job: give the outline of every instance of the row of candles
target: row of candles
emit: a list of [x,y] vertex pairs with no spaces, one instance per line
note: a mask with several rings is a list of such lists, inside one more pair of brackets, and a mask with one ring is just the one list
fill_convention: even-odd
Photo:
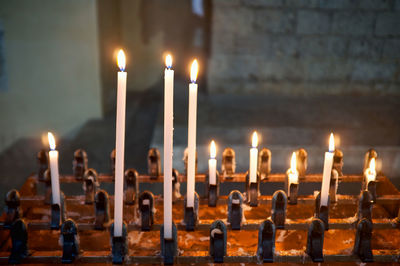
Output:
[[[121,49],[118,54],[117,61],[120,70],[117,76],[118,81],[117,88],[116,134],[115,159],[114,224],[114,237],[122,236],[123,216],[123,203],[125,126],[126,92],[127,73],[125,71],[125,55]],[[172,59],[171,55],[166,55],[166,66],[164,77],[164,178],[163,192],[164,201],[164,239],[172,239],[172,161],[173,153],[173,96],[174,72],[172,69]],[[191,67],[189,90],[188,145],[187,184],[186,207],[194,207],[195,188],[196,141],[197,99],[197,93],[198,87],[196,83],[198,68],[197,60],[194,60]],[[48,136],[50,149],[49,154],[49,163],[51,175],[52,197],[53,204],[61,204],[59,182],[58,155],[56,148],[54,136],[49,132]],[[329,141],[329,150],[325,153],[321,191],[321,195],[320,206],[328,206],[328,201],[329,189],[335,149],[334,144],[334,135],[331,133]],[[249,173],[249,183],[257,183],[258,140],[258,136],[255,131],[252,136],[252,145],[250,149]],[[210,145],[209,174],[209,181],[211,185],[216,185],[217,171],[216,146],[213,140]],[[287,171],[289,188],[291,183],[298,183],[299,174],[296,167],[296,153],[293,151],[289,170]],[[376,180],[375,161],[373,157],[370,162],[370,166],[365,172],[366,180],[371,181]]]

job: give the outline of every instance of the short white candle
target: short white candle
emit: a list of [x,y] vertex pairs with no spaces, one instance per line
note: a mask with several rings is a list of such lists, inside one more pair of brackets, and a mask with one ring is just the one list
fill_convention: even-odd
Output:
[[376,179],[376,165],[375,158],[372,158],[370,159],[369,168],[366,169],[365,174],[366,180],[368,185],[369,182],[377,180]]
[[256,183],[257,181],[257,170],[258,152],[258,148],[257,150],[258,142],[258,137],[257,132],[254,132],[252,136],[252,147],[250,150],[250,158],[249,173],[249,177],[250,183]]
[[52,203],[61,205],[60,196],[59,173],[58,162],[58,152],[56,149],[55,139],[52,133],[48,131],[48,139],[50,148],[49,155],[50,170],[51,176],[52,198]]
[[208,164],[209,162],[209,181],[210,185],[216,185],[216,169],[217,165],[216,154],[216,146],[214,140],[212,140],[210,146],[210,158]]
[[171,69],[172,65],[172,57],[168,54],[165,61],[166,65],[164,76],[164,197],[163,201],[164,207],[164,239],[172,239],[172,170],[173,148],[173,93],[174,71]]
[[194,207],[195,178],[195,171],[196,149],[196,137],[197,103],[197,95],[198,87],[196,83],[197,76],[198,70],[198,65],[197,60],[194,60],[191,67],[191,71],[190,75],[191,79],[191,83],[189,85],[189,104],[188,127],[188,155],[187,178],[187,207]]
[[114,236],[117,237],[122,236],[123,212],[123,196],[124,174],[124,163],[125,121],[126,99],[126,88],[127,74],[128,73],[124,72],[125,68],[125,54],[121,49],[118,54],[117,62],[120,70],[118,73],[117,102],[116,121],[116,143],[115,150],[116,154],[115,161],[115,181],[114,204]]
[[293,152],[291,157],[290,166],[290,170],[289,168],[287,172],[288,178],[288,196],[290,196],[290,184],[294,183],[294,184],[298,183],[298,178],[299,174],[297,170],[297,163],[296,152]]
[[330,182],[333,163],[334,152],[335,148],[334,143],[334,138],[333,133],[331,133],[329,141],[329,151],[325,153],[324,165],[323,172],[321,191],[320,206],[328,206],[328,201]]

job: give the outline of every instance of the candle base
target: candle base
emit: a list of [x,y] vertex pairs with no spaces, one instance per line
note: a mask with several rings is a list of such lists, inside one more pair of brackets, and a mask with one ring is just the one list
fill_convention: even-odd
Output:
[[332,203],[336,203],[337,201],[337,191],[339,182],[338,179],[339,175],[336,169],[333,169],[331,173],[330,185],[329,190],[330,202]]
[[236,166],[235,151],[231,148],[227,147],[229,148],[225,148],[222,155],[222,161],[221,168],[222,174],[226,180],[227,178],[228,180],[233,178],[232,175],[235,174]]
[[20,195],[18,191],[14,189],[11,189],[6,195],[5,204],[6,202],[5,215],[4,228],[11,228],[12,224],[18,219],[23,216],[22,215],[20,208]]
[[108,227],[108,225],[110,221],[110,215],[109,198],[108,193],[104,190],[100,190],[96,193],[95,198],[95,229],[98,230],[104,230],[107,225]]
[[296,205],[298,201],[298,192],[299,184],[297,183],[291,183],[289,189],[289,194],[288,198],[289,200],[289,204],[294,205]]
[[250,180],[248,172],[247,171],[246,177],[246,181],[247,201],[251,207],[255,207],[258,206],[258,197],[260,194],[260,176],[258,172],[256,178],[257,180],[257,182],[250,182]]
[[27,226],[25,222],[21,219],[18,219],[12,224],[10,232],[11,240],[12,244],[11,253],[9,257],[8,263],[11,264],[17,264],[21,263],[23,259],[29,256],[28,245],[28,237]]
[[126,205],[134,205],[137,199],[139,192],[139,174],[136,170],[131,168],[131,169],[126,170],[124,176],[125,176],[126,188],[124,192],[124,201]]
[[306,150],[302,148],[301,148],[296,151],[296,162],[297,168],[296,166],[299,176],[299,180],[305,179],[307,170],[308,162],[308,155]]
[[158,149],[156,148],[150,148],[148,152],[148,173],[151,179],[157,179],[160,175],[161,177],[161,164],[160,153]]
[[278,190],[273,194],[272,201],[271,218],[277,229],[284,229],[286,217],[287,199],[286,193],[282,190]]
[[124,261],[128,253],[128,249],[127,230],[126,224],[127,223],[123,222],[122,227],[122,236],[114,236],[114,224],[113,222],[110,228],[110,234],[112,242],[112,263],[115,264],[122,264]]
[[230,224],[232,230],[240,230],[241,228],[242,222],[244,218],[243,211],[243,195],[238,190],[234,190],[232,191],[231,191],[228,197],[228,221]]
[[325,230],[329,230],[329,210],[330,200],[330,196],[328,196],[328,206],[320,206],[321,197],[321,193],[318,193],[315,203],[315,217],[318,218],[324,222],[324,226]]
[[215,220],[211,225],[210,230],[210,256],[212,256],[215,263],[223,263],[224,260],[224,256],[226,256],[227,244],[227,230],[226,226],[223,221],[219,220]]
[[324,262],[323,253],[324,231],[326,230],[324,227],[324,222],[321,220],[317,218],[313,218],[308,231],[307,244],[306,253],[310,256],[314,263],[315,262]]
[[362,219],[357,225],[357,229],[354,247],[353,253],[357,255],[361,260],[363,262],[373,262],[373,255],[372,251],[371,246],[372,231],[373,225],[371,221],[367,219]]
[[65,221],[66,214],[65,205],[65,198],[64,193],[60,191],[60,204],[52,204],[51,207],[51,223],[50,225],[51,229],[56,230],[60,229],[61,224]]
[[85,192],[85,204],[93,204],[94,202],[94,198],[97,190],[99,186],[99,184],[97,180],[98,179],[98,175],[96,170],[92,168],[89,169],[84,172],[83,181],[84,181],[83,185],[83,188]]
[[373,203],[376,203],[377,194],[376,191],[376,185],[377,187],[376,183],[378,182],[374,181],[370,181],[369,183],[368,181],[367,189],[371,194]]
[[271,152],[269,149],[265,148],[264,148],[260,151],[258,161],[258,169],[260,176],[261,180],[267,180],[269,175],[271,171]]
[[259,230],[258,237],[257,256],[259,260],[265,263],[272,263],[274,260],[275,243],[275,239],[276,229],[274,224],[271,219],[266,219],[260,226]]
[[144,231],[150,231],[152,226],[154,222],[154,194],[149,191],[144,191],[140,194],[139,201],[139,208],[140,214],[141,230]]
[[174,223],[172,223],[172,238],[170,239],[165,239],[164,236],[164,225],[162,225],[160,232],[161,255],[163,258],[163,262],[168,265],[173,264],[176,256],[178,256],[177,239],[177,229]]
[[179,173],[176,169],[173,169],[172,172],[172,185],[173,189],[172,194],[172,201],[174,202],[179,199],[180,199],[182,195],[181,196],[180,190]]
[[337,149],[336,148],[334,152],[333,163],[332,168],[336,170],[338,172],[339,176],[343,176],[343,170],[342,172],[343,162],[343,152],[341,150]]
[[184,222],[186,226],[186,231],[194,231],[196,226],[198,222],[199,199],[199,197],[197,193],[195,191],[194,196],[194,207],[187,207],[187,199],[185,196],[184,205]]
[[74,152],[73,167],[73,174],[76,180],[82,180],[86,171],[88,168],[88,159],[86,151],[82,150],[84,149],[79,149]]
[[79,253],[79,249],[78,232],[77,227],[75,223],[72,219],[67,219],[62,225],[61,227],[62,243],[63,248],[62,263],[73,263],[76,257],[78,257]]
[[358,220],[361,220],[365,218],[365,219],[372,220],[372,211],[373,205],[372,196],[370,192],[366,190],[365,190],[361,192],[358,205]]
[[211,207],[216,207],[219,195],[220,182],[218,170],[216,173],[216,184],[214,185],[210,185],[209,180],[209,175],[206,175],[206,185],[205,183],[206,189],[206,193],[208,200],[208,206]]

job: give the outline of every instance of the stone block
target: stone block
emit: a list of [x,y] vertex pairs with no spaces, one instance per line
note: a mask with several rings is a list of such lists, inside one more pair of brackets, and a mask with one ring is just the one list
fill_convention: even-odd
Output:
[[253,31],[254,17],[254,11],[250,9],[246,8],[238,7],[239,8],[233,7],[223,7],[219,8],[215,8],[213,14],[212,23],[212,27],[213,33],[218,34],[229,32],[230,33],[235,33],[239,34],[248,33]]
[[363,1],[359,1],[359,6],[361,9],[378,10],[390,10],[393,5],[394,4],[392,0],[361,0]]
[[258,30],[273,33],[289,33],[294,31],[295,23],[295,13],[292,11],[282,10],[278,10],[260,9],[256,10],[255,21],[255,29]]
[[286,6],[290,7],[299,8],[299,7],[306,8],[315,8],[319,7],[319,0],[286,0],[285,3]]
[[330,31],[330,27],[331,21],[330,16],[328,12],[319,11],[315,10],[300,10],[297,15],[297,28],[296,32],[299,34],[325,34]]
[[388,39],[384,41],[383,52],[382,54],[383,58],[388,59],[400,59],[400,39]]
[[379,59],[382,53],[383,46],[384,42],[383,40],[368,38],[364,38],[362,39],[356,39],[350,40],[348,54],[351,57],[371,58],[375,59]]
[[324,57],[329,56],[344,57],[346,56],[347,44],[348,42],[346,38],[331,36],[304,36],[299,38],[298,50],[299,56],[303,58],[314,57]]
[[375,13],[371,12],[367,12],[355,11],[353,12],[345,11],[334,13],[333,20],[332,31],[334,34],[345,35],[362,36],[366,35],[368,36],[372,35],[374,31],[374,27]]
[[243,5],[244,5],[252,7],[279,7],[284,5],[283,0],[242,0]]
[[379,13],[376,24],[375,33],[378,36],[400,36],[400,12],[382,12],[384,13]]
[[334,1],[328,0],[320,0],[319,3],[319,7],[323,9],[353,9],[358,7],[359,0],[335,0]]
[[354,62],[353,69],[351,76],[351,81],[362,81],[366,82],[377,81],[394,81],[398,78],[396,73],[399,71],[399,64],[394,62],[390,62],[370,61],[365,59],[363,60],[361,59]]

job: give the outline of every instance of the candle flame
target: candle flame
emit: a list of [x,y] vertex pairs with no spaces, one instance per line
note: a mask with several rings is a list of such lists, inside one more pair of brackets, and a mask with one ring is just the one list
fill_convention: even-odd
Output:
[[168,53],[165,59],[165,63],[167,68],[170,69],[172,66],[172,56],[169,54]]
[[258,136],[256,131],[254,131],[252,137],[252,147],[255,148],[258,146]]
[[334,137],[333,133],[330,134],[329,145],[329,152],[334,152],[335,148]]
[[297,171],[297,167],[296,152],[293,152],[291,158],[290,164],[290,168],[292,173],[296,173]]
[[211,159],[215,159],[216,157],[216,146],[214,140],[212,140],[210,146],[210,157]]
[[196,81],[198,73],[198,63],[196,59],[195,59],[192,64],[191,66],[190,77],[192,83],[196,83]]
[[376,173],[376,163],[375,158],[371,158],[370,162],[369,163],[369,168],[372,173]]
[[51,150],[55,150],[56,146],[54,135],[50,132],[48,132],[48,139],[49,145]]
[[120,71],[124,71],[126,66],[126,60],[125,55],[122,49],[120,49],[118,53],[117,59],[117,63],[120,70]]

